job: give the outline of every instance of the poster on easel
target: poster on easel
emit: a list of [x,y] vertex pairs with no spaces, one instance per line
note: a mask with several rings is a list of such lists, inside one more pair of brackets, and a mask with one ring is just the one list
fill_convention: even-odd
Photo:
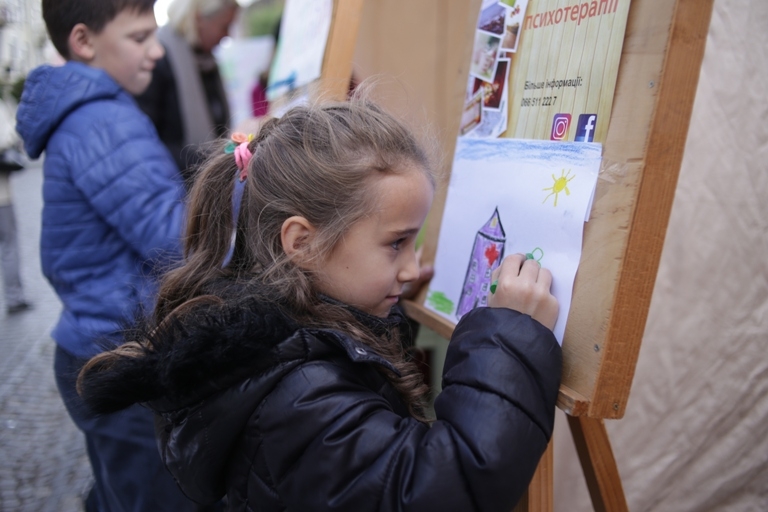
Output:
[[465,102],[442,222],[451,229],[441,229],[435,259],[435,272],[424,306],[454,323],[474,307],[485,306],[491,283],[491,274],[506,254],[521,253],[547,267],[553,274],[552,292],[560,302],[560,314],[554,331],[562,344],[576,274],[581,256],[584,223],[588,221],[601,161],[602,146],[607,132],[630,0],[484,0],[481,4],[473,42]]
[[520,26],[519,45],[514,55],[510,74],[508,128],[504,136],[515,138],[604,143],[606,139],[629,9],[630,0],[530,0]]
[[[484,0],[481,5],[476,28],[460,135],[470,137],[498,137],[605,143],[629,8],[630,0]],[[477,100],[496,95],[503,105],[502,110],[490,108]]]

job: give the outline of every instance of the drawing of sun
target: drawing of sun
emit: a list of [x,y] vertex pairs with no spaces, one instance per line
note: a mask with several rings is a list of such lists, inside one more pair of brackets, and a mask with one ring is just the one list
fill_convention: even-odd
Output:
[[554,181],[554,186],[542,189],[542,190],[550,192],[541,203],[545,203],[550,196],[554,195],[554,205],[556,208],[559,193],[564,191],[566,195],[571,195],[567,185],[575,176],[570,176],[570,168],[566,173],[565,169],[562,169],[560,178],[555,178],[555,174],[551,174]]

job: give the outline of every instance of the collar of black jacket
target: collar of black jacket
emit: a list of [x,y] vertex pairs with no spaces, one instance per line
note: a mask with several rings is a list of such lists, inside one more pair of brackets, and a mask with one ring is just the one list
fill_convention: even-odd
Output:
[[402,310],[398,307],[393,307],[388,317],[383,318],[369,314],[323,294],[319,294],[320,299],[326,302],[343,308],[350,312],[355,318],[355,319],[368,328],[378,337],[383,336],[390,336],[393,330],[399,328],[406,319]]
[[[378,365],[400,375],[391,363],[360,342],[336,331],[325,329],[303,329],[278,305],[249,298],[241,301],[197,306],[193,313],[165,324],[161,329],[141,328],[133,331],[134,339],[146,339],[149,343],[140,357],[119,357],[104,370],[91,373],[83,392],[83,399],[97,412],[105,413],[119,410],[135,403],[149,403],[154,410],[173,410],[195,403],[248,377],[259,373],[279,363],[281,355],[274,347],[292,336],[310,336],[333,343],[343,349],[352,361]],[[396,308],[388,318],[375,317],[324,296],[325,301],[345,307],[362,323],[379,335],[386,334],[403,322],[404,316]]]

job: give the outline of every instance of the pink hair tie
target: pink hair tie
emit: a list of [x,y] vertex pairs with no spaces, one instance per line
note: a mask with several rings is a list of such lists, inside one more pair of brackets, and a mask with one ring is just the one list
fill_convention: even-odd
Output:
[[232,231],[230,239],[230,246],[222,264],[222,268],[226,267],[230,262],[234,254],[237,231],[237,221],[239,217],[243,194],[245,187],[245,181],[248,175],[248,165],[253,155],[248,147],[249,142],[253,140],[254,136],[240,133],[232,133],[232,140],[226,146],[224,150],[226,154],[234,153],[237,168],[239,171],[234,184],[232,195]]
[[248,172],[248,165],[253,155],[252,154],[248,147],[249,141],[245,141],[236,146],[234,153],[237,167],[240,171],[239,179],[242,183],[247,178]]

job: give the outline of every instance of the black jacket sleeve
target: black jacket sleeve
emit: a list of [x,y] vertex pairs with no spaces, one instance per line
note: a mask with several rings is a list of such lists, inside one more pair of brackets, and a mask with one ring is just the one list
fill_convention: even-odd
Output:
[[354,364],[335,364],[331,361],[314,361],[301,365],[284,377],[271,391],[251,420],[261,455],[251,463],[266,470],[284,505],[290,510],[387,511],[509,511],[521,497],[551,436],[561,369],[561,350],[552,332],[528,316],[503,308],[479,308],[466,315],[458,324],[449,347],[444,369],[443,390],[435,404],[437,420],[430,426],[395,413],[387,400],[364,385]]
[[456,446],[456,453],[473,498],[474,510],[511,510],[526,489],[552,434],[562,363],[562,352],[552,332],[530,317],[505,308],[477,308],[462,318],[454,333],[446,359],[443,378],[443,391],[436,400],[435,409],[438,418],[448,418]]

